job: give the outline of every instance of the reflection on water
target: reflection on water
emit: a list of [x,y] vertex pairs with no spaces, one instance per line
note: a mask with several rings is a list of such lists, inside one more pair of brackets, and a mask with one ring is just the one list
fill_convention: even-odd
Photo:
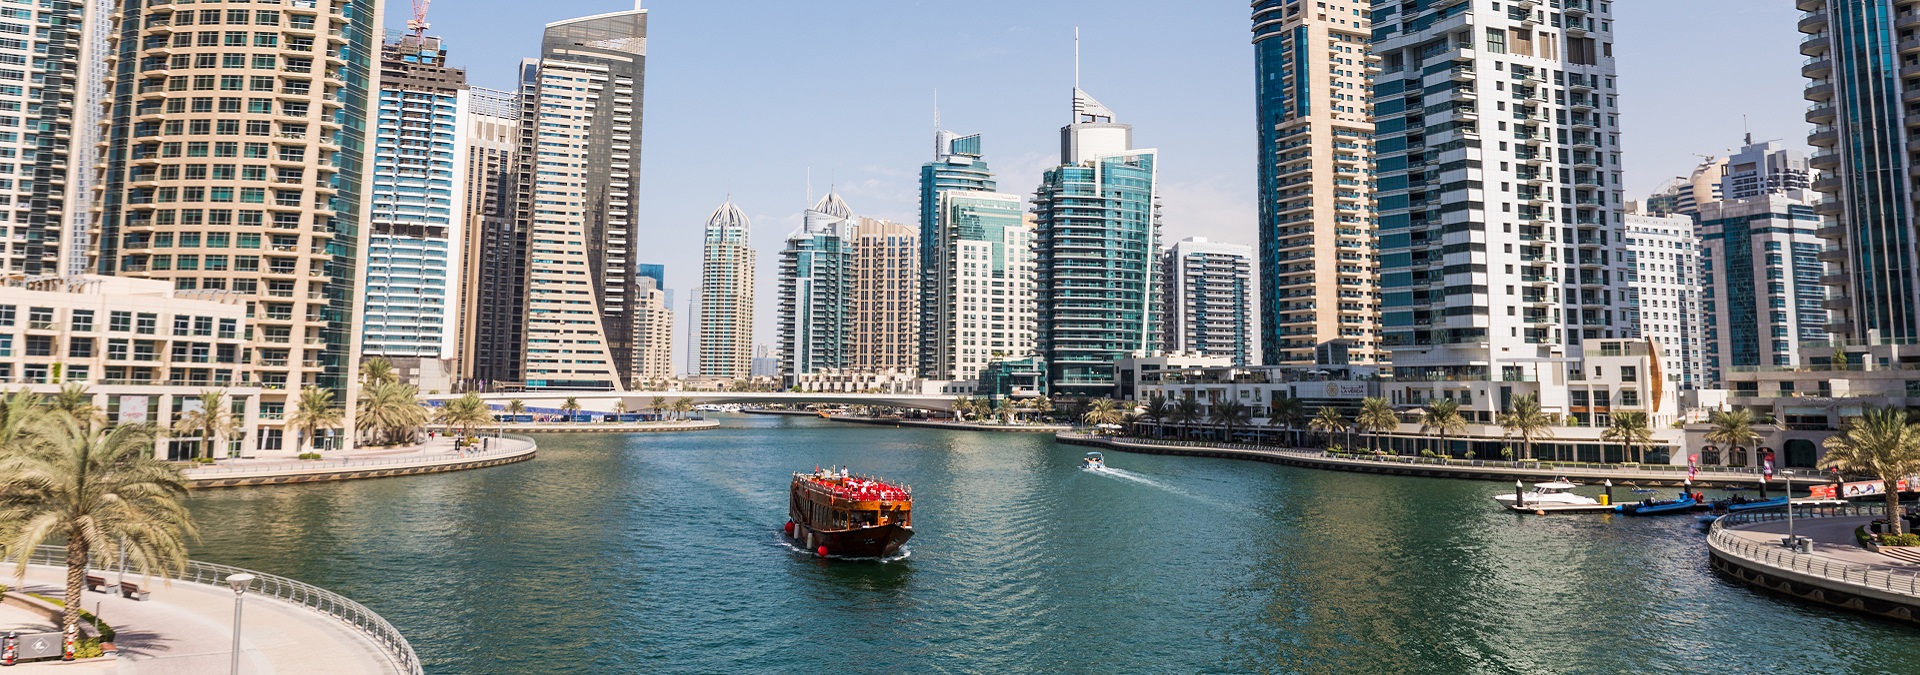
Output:
[[[1701,671],[1920,672],[1920,630],[1753,593],[1712,577],[1691,518],[1515,517],[1487,499],[1510,485],[1308,471],[1256,463],[1109,453],[1106,471],[1082,471],[1079,450],[1039,436],[839,425],[806,418],[727,416],[724,429],[698,433],[544,437],[536,461],[479,471],[395,479],[197,493],[193,509],[206,535],[193,557],[280,573],[341,591],[382,613],[406,634],[435,673],[763,672],[787,671],[1000,673],[1004,672],[1527,673]],[[788,546],[781,537],[789,472],[833,464],[911,484],[917,500],[911,556],[889,562],[822,560]]]

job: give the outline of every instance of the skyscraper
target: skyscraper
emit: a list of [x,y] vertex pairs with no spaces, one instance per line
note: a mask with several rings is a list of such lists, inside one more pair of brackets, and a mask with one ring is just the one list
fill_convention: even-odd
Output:
[[[1782,195],[1761,195],[1712,203],[1699,214],[1701,307],[1705,325],[1699,332],[1704,341],[1705,387],[1728,388],[1728,375],[1742,370],[1803,365],[1807,362],[1802,343],[1827,341],[1829,288],[1823,283],[1828,267],[1822,260],[1826,243],[1816,235],[1823,223],[1810,204]],[[1832,352],[1822,349],[1812,355],[1828,357]]]
[[1810,168],[1827,173],[1812,187],[1828,197],[1814,206],[1817,214],[1834,218],[1835,225],[1818,231],[1837,246],[1826,259],[1834,292],[1828,329],[1844,339],[1879,344],[1913,344],[1920,337],[1920,241],[1916,241],[1915,201],[1920,195],[1908,177],[1920,164],[1908,151],[1907,122],[1913,119],[1902,101],[1920,92],[1903,70],[1912,67],[1906,12],[1896,21],[1893,17],[1906,5],[1895,0],[1798,0],[1797,7],[1808,11],[1798,25],[1808,36],[1801,42],[1801,53],[1809,57],[1801,72],[1809,78],[1804,97],[1814,102],[1805,117],[1814,126],[1807,143],[1820,149],[1808,159]]
[[1649,196],[1642,211],[1650,216],[1677,215],[1695,216],[1706,205],[1722,200],[1722,180],[1726,174],[1728,159],[1719,157],[1707,157],[1686,177],[1676,177],[1667,181],[1653,194]]
[[778,341],[777,348],[781,375],[789,376],[845,367],[849,302],[851,290],[850,250],[843,231],[853,217],[852,211],[840,197],[831,191],[804,213],[801,228],[788,236],[781,254]]
[[[1614,255],[1624,236],[1611,3],[1502,3],[1502,10],[1475,12],[1472,21],[1454,20],[1476,5],[1385,4],[1372,16],[1373,48],[1384,68],[1374,85],[1384,341],[1390,350],[1396,379],[1390,395],[1401,405],[1445,397],[1459,402],[1469,422],[1489,422],[1517,396],[1538,391],[1545,409],[1587,415],[1586,405],[1560,400],[1566,388],[1541,385],[1580,375],[1585,341],[1623,336],[1628,328],[1619,303],[1625,292]],[[1361,9],[1358,2],[1327,1],[1329,12]]]
[[423,389],[448,390],[457,374],[449,368],[458,353],[460,320],[457,279],[462,272],[467,192],[456,187],[466,178],[467,140],[464,125],[468,100],[464,71],[446,66],[446,53],[439,38],[406,34],[390,38],[382,47],[376,124],[369,178],[371,201],[367,250],[365,303],[362,315],[362,357],[383,356],[394,363],[398,372]]
[[466,159],[463,184],[464,226],[462,263],[467,271],[460,280],[461,326],[461,366],[463,379],[475,384],[521,381],[526,265],[525,236],[516,226],[517,157],[522,129],[520,94],[472,86],[465,120]]
[[1259,239],[1261,268],[1260,353],[1267,364],[1380,363],[1378,268],[1372,175],[1375,128],[1367,95],[1377,66],[1367,47],[1370,34],[1365,3],[1348,1],[1312,3],[1283,0],[1256,0],[1253,5],[1253,41],[1255,46]]
[[918,338],[919,240],[916,228],[884,220],[857,217],[843,232],[845,244],[850,248],[847,347],[845,351],[845,367],[855,372],[917,372]]
[[921,315],[929,318],[923,335],[932,334],[932,342],[922,344],[920,351],[931,369],[920,371],[925,378],[944,380],[974,380],[994,360],[1023,358],[1033,353],[1035,321],[1033,227],[1030,217],[1023,216],[1019,195],[957,189],[940,192],[934,221],[933,269],[922,275],[925,283],[941,290],[924,296],[933,306],[922,308]]
[[94,167],[104,162],[105,154],[100,145],[105,136],[103,124],[106,120],[105,103],[109,93],[108,83],[111,74],[107,58],[112,52],[108,37],[113,23],[107,19],[114,14],[115,0],[81,0],[71,4],[82,9],[84,16],[78,60],[78,87],[68,161],[66,205],[67,230],[64,237],[65,273],[80,274],[94,271],[89,263],[91,243],[94,235],[93,191],[100,178]]
[[[246,296],[255,306],[251,348],[255,378],[265,390],[260,415],[275,426],[303,384],[335,390],[336,400],[353,401],[360,273],[367,192],[363,172],[374,113],[370,99],[381,20],[378,3],[319,0],[279,5],[129,5],[120,10],[122,30],[107,38],[115,58],[107,114],[111,122],[101,187],[94,267],[101,273],[170,280],[177,289],[218,289]],[[273,425],[259,436],[258,449],[282,449],[284,433]]]
[[919,372],[928,373],[940,370],[940,354],[926,351],[942,341],[942,336],[933,333],[940,318],[932,313],[942,301],[938,295],[952,293],[955,289],[942,286],[927,278],[940,263],[933,247],[938,239],[940,195],[947,190],[963,190],[992,192],[997,189],[988,165],[982,158],[981,135],[960,136],[937,128],[935,136],[935,159],[921,167],[920,182],[920,211],[919,234],[921,283],[920,288],[919,342],[921,350],[918,360]]
[[1103,396],[1112,393],[1115,361],[1132,353],[1155,349],[1160,338],[1155,311],[1159,298],[1159,206],[1157,198],[1157,150],[1132,148],[1131,126],[1116,122],[1113,112],[1075,86],[1072,97],[1072,121],[1061,129],[1061,165],[1045,171],[1031,207],[1036,221],[1036,346],[1048,369],[1048,392],[1069,396]]
[[703,250],[702,286],[699,291],[698,353],[699,375],[728,378],[750,377],[753,355],[753,308],[755,254],[749,243],[750,223],[745,213],[729,200],[713,211],[706,223]]
[[1778,141],[1765,141],[1755,144],[1748,135],[1746,144],[1739,153],[1734,154],[1725,161],[1725,172],[1720,181],[1720,198],[1730,200],[1770,194],[1785,195],[1798,199],[1806,199],[1812,183],[1812,172],[1804,155]]
[[1169,352],[1192,353],[1231,358],[1237,366],[1255,365],[1253,249],[1249,246],[1211,242],[1202,237],[1190,237],[1174,244],[1163,252],[1160,259],[1164,298],[1162,302],[1163,326],[1162,349]]
[[[1625,269],[1627,288],[1623,305],[1629,330],[1622,337],[1648,338],[1659,344],[1663,365],[1661,371],[1673,390],[1706,388],[1706,344],[1701,335],[1706,328],[1700,302],[1700,248],[1694,219],[1683,215],[1657,216],[1630,214],[1625,217]],[[1708,208],[1718,208],[1718,201]]]
[[0,180],[0,225],[9,235],[0,256],[0,271],[27,276],[64,275],[71,270],[71,256],[62,254],[70,230],[85,224],[86,201],[69,202],[70,197],[88,197],[68,190],[69,175],[90,173],[93,147],[70,145],[76,122],[92,122],[100,101],[79,86],[97,62],[83,62],[83,56],[104,57],[90,51],[86,24],[98,24],[97,31],[110,24],[106,15],[93,16],[85,2],[16,3],[0,15],[0,122],[0,163],[7,168]]
[[628,384],[646,390],[659,391],[658,385],[673,378],[672,350],[673,312],[668,294],[655,277],[642,275],[637,279],[641,290],[635,324],[633,380]]
[[529,389],[622,389],[631,378],[633,323],[638,290],[633,249],[639,232],[633,204],[638,192],[641,122],[647,19],[646,10],[633,9],[547,24],[540,59],[523,64],[522,95],[529,100],[530,119],[523,125],[520,193],[523,230],[528,234],[525,382]]

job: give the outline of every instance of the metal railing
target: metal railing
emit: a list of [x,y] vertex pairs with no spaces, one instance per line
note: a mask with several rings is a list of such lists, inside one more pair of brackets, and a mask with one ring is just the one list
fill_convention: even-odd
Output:
[[470,452],[456,457],[452,448],[448,448],[445,453],[425,454],[413,454],[399,457],[359,459],[315,460],[295,460],[263,466],[222,466],[217,464],[205,467],[190,467],[182,470],[187,479],[203,479],[219,474],[276,472],[291,469],[305,470],[334,468],[346,469],[407,464],[427,465],[445,463],[450,460],[469,461],[523,453],[535,448],[535,442],[530,437],[507,434],[500,437],[525,443],[525,447],[504,447],[483,452]]
[[[249,589],[325,615],[345,623],[364,634],[378,644],[400,672],[412,675],[421,675],[423,671],[419,658],[407,640],[388,621],[358,602],[310,584],[271,574],[225,565],[189,560],[181,574],[157,573],[170,579],[228,589],[224,579],[234,574],[245,573],[254,575],[256,579]],[[31,565],[66,566],[66,552],[64,546],[38,546],[26,562]]]
[[[1920,571],[1896,565],[1880,566],[1845,562],[1817,554],[1797,553],[1783,547],[1758,544],[1726,531],[1732,526],[1786,520],[1786,506],[1730,514],[1715,521],[1710,530],[1709,545],[1717,552],[1766,566],[1779,568],[1842,583],[1920,600]],[[1885,516],[1884,505],[1849,505],[1794,508],[1794,519],[1860,516]]]
[[[1659,474],[1663,478],[1689,471],[1685,465],[1652,464],[1630,465],[1545,459],[1524,461],[1469,459],[1413,456],[1390,454],[1373,455],[1365,452],[1339,453],[1318,449],[1289,448],[1243,443],[1148,438],[1122,435],[1106,436],[1082,427],[1073,432],[1117,441],[1148,445],[1226,449],[1285,455],[1306,458],[1461,467],[1507,468],[1532,470],[1547,469],[1597,470]],[[1710,482],[1717,475],[1733,474],[1743,476],[1758,475],[1761,469],[1750,467],[1701,467],[1694,479],[1696,483]]]

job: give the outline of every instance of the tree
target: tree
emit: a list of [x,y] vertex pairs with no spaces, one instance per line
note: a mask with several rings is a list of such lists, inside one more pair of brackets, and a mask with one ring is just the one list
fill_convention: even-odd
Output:
[[362,385],[368,387],[386,384],[393,384],[398,382],[398,377],[392,363],[383,357],[372,357],[362,362],[360,366],[360,376]]
[[1235,427],[1247,424],[1251,420],[1252,411],[1247,405],[1235,400],[1230,399],[1213,404],[1210,416],[1211,422],[1224,426],[1225,442],[1232,442]]
[[1035,414],[1043,418],[1047,417],[1054,411],[1054,407],[1050,397],[1043,395],[1031,399],[1031,408]]
[[690,398],[682,397],[674,400],[672,404],[673,411],[679,416],[683,418],[688,413],[694,410],[695,406]]
[[1155,436],[1160,437],[1164,435],[1163,423],[1173,414],[1173,406],[1161,395],[1152,395],[1140,411],[1139,418],[1152,423],[1155,428]]
[[185,412],[174,422],[172,430],[174,434],[196,436],[201,439],[201,457],[212,457],[216,448],[227,434],[238,431],[241,427],[229,412],[224,390],[207,390],[200,393],[198,409]]
[[1305,420],[1305,411],[1304,404],[1300,399],[1282,394],[1276,394],[1271,399],[1269,409],[1269,423],[1286,428],[1294,438],[1293,445],[1299,445],[1298,427]]
[[1709,417],[1709,429],[1704,436],[1704,441],[1728,446],[1731,451],[1728,456],[1739,454],[1743,446],[1762,438],[1754,428],[1756,421],[1752,411],[1745,409],[1736,409],[1731,411],[1714,411]]
[[489,406],[476,393],[468,393],[460,398],[447,401],[440,409],[436,419],[439,423],[459,431],[463,436],[471,434],[473,429],[494,422],[494,416]]
[[505,411],[516,418],[527,413],[527,407],[524,402],[518,399],[511,399],[505,407]]
[[83,384],[71,383],[66,385],[48,401],[55,410],[64,413],[70,417],[89,425],[104,423],[104,415],[93,402],[93,396]]
[[1464,431],[1467,422],[1459,413],[1459,404],[1454,399],[1440,398],[1431,400],[1423,411],[1420,422],[1422,433],[1433,432],[1438,436],[1441,449],[1439,454],[1450,456],[1450,450],[1447,446],[1447,437]]
[[1852,473],[1872,475],[1883,481],[1883,492],[1888,510],[1887,522],[1892,534],[1903,534],[1903,520],[1900,516],[1898,481],[1920,471],[1920,424],[1913,421],[1905,410],[1891,407],[1867,407],[1861,417],[1849,419],[1845,430],[1825,440],[1826,452],[1818,465],[1822,468],[1835,468]]
[[1609,427],[1601,432],[1602,441],[1619,443],[1623,445],[1623,460],[1632,455],[1635,447],[1643,447],[1639,461],[1644,461],[1644,443],[1651,443],[1653,438],[1646,413],[1629,411],[1612,414],[1610,418]]
[[1309,429],[1326,434],[1330,443],[1332,435],[1338,433],[1345,434],[1349,428],[1348,420],[1336,409],[1330,406],[1322,406],[1308,423]]
[[119,559],[123,541],[127,560],[144,572],[183,570],[187,559],[186,543],[196,532],[184,502],[187,494],[186,479],[176,467],[154,458],[154,431],[150,424],[124,424],[109,428],[93,427],[64,416],[51,416],[38,422],[28,422],[38,430],[19,435],[0,449],[0,541],[6,550],[19,556],[16,578],[24,578],[26,554],[50,540],[64,540],[66,569],[63,628],[76,631],[80,618],[85,571],[95,552],[108,559]]
[[46,410],[43,397],[23,388],[7,395],[4,399],[0,399],[0,452],[13,445],[17,439],[29,433],[46,420],[42,413]]
[[1203,408],[1196,399],[1189,397],[1183,397],[1174,404],[1172,412],[1172,419],[1181,426],[1181,434],[1183,438],[1190,438],[1192,430],[1191,426],[1203,419],[1204,413]]
[[1843,347],[1834,347],[1832,355],[1832,365],[1834,369],[1843,371],[1849,370],[1851,365],[1849,356]]
[[660,419],[669,405],[666,398],[661,395],[652,396],[648,404],[648,409],[652,411],[656,420]]
[[418,399],[417,387],[397,382],[387,382],[362,388],[356,411],[356,429],[364,435],[368,435],[387,445],[397,444],[401,439],[411,437],[431,419],[431,412]]
[[616,417],[616,421],[623,419],[624,414],[628,412],[628,407],[624,399],[617,399],[613,407],[613,411]]
[[1091,401],[1082,417],[1082,421],[1089,425],[1097,427],[1102,425],[1117,424],[1125,421],[1125,414],[1114,400],[1102,397]]
[[1015,416],[1015,410],[1013,402],[1010,398],[1002,398],[997,401],[994,406],[994,411],[1001,419],[1003,424],[1012,424]]
[[576,397],[569,397],[563,403],[561,408],[566,415],[568,422],[576,421],[577,414],[582,408]]
[[1536,439],[1553,437],[1551,416],[1543,412],[1535,394],[1526,394],[1514,399],[1509,410],[1499,415],[1496,421],[1502,426],[1507,436],[1519,438],[1523,443],[1522,459],[1533,459],[1532,446]]
[[310,385],[303,387],[294,412],[288,419],[288,425],[301,434],[301,438],[297,440],[300,449],[304,451],[310,449],[320,430],[338,428],[343,421],[344,411],[335,405],[333,390]]
[[1361,410],[1355,421],[1356,426],[1373,437],[1375,451],[1379,449],[1379,435],[1396,431],[1401,420],[1399,415],[1385,398],[1377,397],[1369,397],[1362,400]]

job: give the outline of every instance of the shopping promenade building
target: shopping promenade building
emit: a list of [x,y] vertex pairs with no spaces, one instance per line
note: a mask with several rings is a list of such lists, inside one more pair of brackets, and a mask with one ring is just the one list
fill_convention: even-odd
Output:
[[1035,245],[1036,348],[1047,369],[1046,393],[1070,397],[1111,396],[1116,385],[1115,362],[1134,353],[1154,350],[1160,339],[1157,311],[1160,280],[1158,260],[1160,230],[1156,150],[1132,148],[1132,126],[1118,122],[1113,112],[1076,86],[1072,91],[1072,118],[1061,130],[1061,164],[1045,172],[1031,202],[1036,224]]
[[524,381],[527,389],[623,389],[631,378],[633,327],[638,292],[634,249],[640,236],[635,207],[639,186],[641,117],[647,30],[647,10],[632,9],[547,24],[540,58],[522,63],[521,93],[525,100],[519,166],[519,225],[527,237]]
[[280,449],[288,443],[280,422],[302,385],[334,389],[337,400],[352,400],[369,201],[366,171],[376,119],[373,94],[381,23],[380,3],[319,0],[284,4],[129,4],[117,14],[120,28],[107,38],[112,55],[106,160],[101,167],[92,265],[99,273],[163,280],[179,291],[225,291],[251,303],[252,384],[263,389],[258,409],[266,425],[254,440],[256,449]]
[[398,376],[424,390],[450,391],[456,378],[461,319],[457,285],[464,271],[466,192],[459,187],[466,180],[468,95],[464,70],[447,67],[446,52],[439,38],[408,33],[389,38],[382,47],[377,116],[369,174],[370,207],[361,357],[384,357],[394,364]]
[[1203,237],[1190,237],[1168,247],[1161,255],[1160,263],[1164,297],[1161,303],[1164,313],[1161,350],[1174,353],[1190,353],[1229,358],[1234,366],[1259,365],[1255,330],[1253,266],[1254,254],[1250,246],[1212,242]]
[[753,321],[755,269],[756,257],[749,240],[750,222],[745,213],[729,200],[716,209],[706,222],[703,243],[702,285],[697,291],[697,370],[693,375],[733,379],[751,377],[753,361]]
[[[1378,337],[1380,319],[1373,166],[1376,143],[1370,92],[1378,61],[1370,55],[1369,6],[1357,0],[1330,1],[1258,0],[1252,3],[1258,155],[1260,288],[1260,353],[1267,364],[1376,364],[1386,359]],[[1399,182],[1399,199],[1405,200],[1407,184]]]
[[[1389,395],[1396,404],[1411,405],[1437,398],[1456,399],[1470,421],[1489,422],[1518,395],[1538,392],[1547,411],[1604,418],[1608,402],[1568,395],[1565,378],[1582,376],[1587,343],[1625,336],[1630,330],[1622,304],[1626,293],[1613,260],[1624,235],[1617,87],[1614,69],[1611,3],[1502,3],[1499,11],[1473,11],[1480,3],[1386,4],[1372,15],[1373,51],[1383,59],[1374,90],[1384,338],[1396,375]],[[1358,3],[1329,0],[1328,8],[1360,8]]]

